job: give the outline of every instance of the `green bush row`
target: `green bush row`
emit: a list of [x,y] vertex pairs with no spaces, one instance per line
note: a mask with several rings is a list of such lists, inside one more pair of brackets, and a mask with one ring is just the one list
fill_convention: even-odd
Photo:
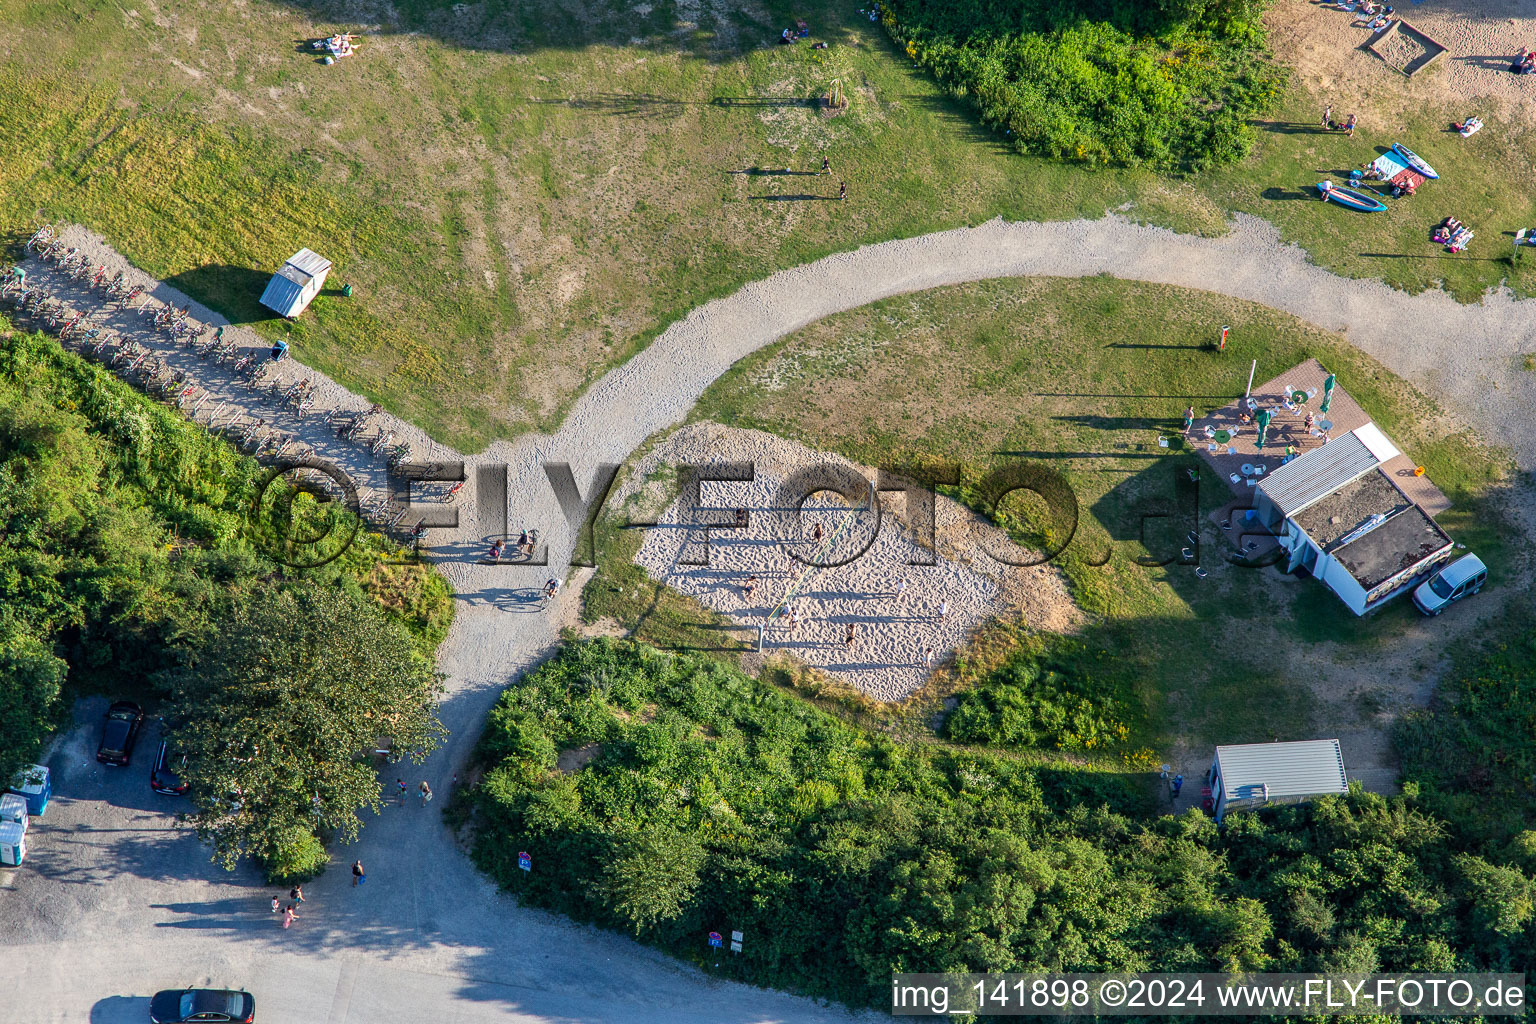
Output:
[[1254,142],[1248,121],[1269,107],[1281,78],[1263,50],[1262,3],[1252,0],[1168,0],[1128,3],[971,0],[942,4],[924,0],[891,0],[882,8],[882,24],[901,49],[1018,151],[1078,162],[1194,172],[1240,160]]
[[[1142,778],[1030,764],[1010,755],[901,743],[853,727],[719,663],[661,652],[630,641],[573,643],[501,696],[479,749],[484,775],[470,797],[476,862],[523,901],[626,931],[718,974],[863,1005],[887,1001],[892,971],[1308,970],[1331,971],[1515,969],[1536,955],[1531,920],[1536,841],[1507,856],[1479,857],[1413,800],[1360,793],[1230,818],[1222,831],[1200,813],[1148,818]],[[706,935],[735,929],[746,936],[739,957],[710,950]],[[522,850],[533,856],[531,872],[517,866]]]

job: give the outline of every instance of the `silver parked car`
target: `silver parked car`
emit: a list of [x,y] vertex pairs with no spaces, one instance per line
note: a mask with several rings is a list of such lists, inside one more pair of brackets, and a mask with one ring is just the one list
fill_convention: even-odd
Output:
[[1441,613],[1451,604],[1461,598],[1478,592],[1486,581],[1488,567],[1474,554],[1467,554],[1443,567],[1413,592],[1413,601],[1424,614],[1433,616]]

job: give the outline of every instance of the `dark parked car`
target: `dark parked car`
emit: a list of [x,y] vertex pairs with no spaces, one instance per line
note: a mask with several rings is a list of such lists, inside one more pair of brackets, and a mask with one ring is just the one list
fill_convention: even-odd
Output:
[[155,792],[167,795],[184,795],[188,787],[187,783],[182,779],[180,772],[185,762],[185,756],[174,751],[167,740],[162,740],[150,777],[151,787]]
[[127,766],[130,762],[133,749],[144,718],[144,713],[140,706],[130,701],[120,701],[111,705],[106,713],[102,739],[96,755],[98,761],[110,765]]
[[249,992],[211,989],[162,990],[152,997],[150,1005],[151,1024],[189,1024],[193,1022],[239,1022],[245,1024],[254,1020],[254,998]]

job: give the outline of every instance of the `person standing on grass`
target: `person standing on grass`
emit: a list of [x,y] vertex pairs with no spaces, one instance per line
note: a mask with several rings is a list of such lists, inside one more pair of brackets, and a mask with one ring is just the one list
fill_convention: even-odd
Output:
[[830,165],[828,157],[824,155],[822,161],[821,173],[825,175],[830,173]]
[[433,793],[427,781],[424,780],[420,782],[418,790],[422,808],[424,808],[433,797]]
[[838,199],[841,200],[846,200],[847,196],[847,187],[845,181],[840,181],[839,188],[840,189]]
[[1347,136],[1352,138],[1357,122],[1357,114],[1351,113],[1348,117],[1345,126]]
[[363,865],[359,858],[352,866],[353,887],[356,887],[365,880],[365,873]]
[[1192,429],[1195,416],[1195,408],[1191,405],[1186,408],[1184,415],[1184,430],[1187,435]]
[[1321,128],[1326,129],[1330,126],[1331,120],[1331,103],[1325,106],[1320,123]]

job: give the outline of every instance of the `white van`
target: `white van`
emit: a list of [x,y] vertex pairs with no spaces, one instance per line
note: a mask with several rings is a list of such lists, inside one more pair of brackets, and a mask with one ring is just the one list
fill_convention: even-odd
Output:
[[1413,592],[1413,601],[1424,614],[1433,616],[1441,613],[1452,603],[1461,598],[1478,592],[1486,581],[1487,567],[1475,554],[1467,554],[1438,571]]

